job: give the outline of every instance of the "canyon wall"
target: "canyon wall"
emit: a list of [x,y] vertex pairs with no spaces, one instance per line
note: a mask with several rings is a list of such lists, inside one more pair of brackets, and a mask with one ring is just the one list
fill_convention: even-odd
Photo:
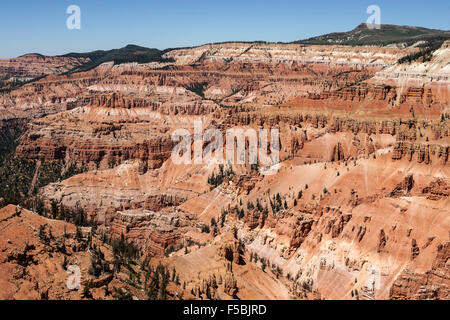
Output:
[[[55,204],[74,209],[83,208],[99,229],[115,239],[125,239],[139,248],[144,256],[176,268],[190,298],[202,298],[208,287],[215,299],[448,299],[449,211],[449,74],[447,68],[450,53],[448,42],[435,52],[429,63],[398,64],[396,60],[417,49],[365,47],[225,43],[169,51],[164,55],[175,62],[117,65],[106,63],[86,72],[49,76],[0,96],[0,121],[5,129],[13,122],[23,124],[23,132],[14,155],[19,159],[40,162],[59,162],[84,168],[84,172],[49,184],[38,190],[32,200],[40,200],[48,210]],[[251,164],[223,166],[207,163],[176,165],[170,157],[176,143],[170,136],[178,128],[193,133],[194,122],[200,119],[204,130],[215,127],[222,132],[237,127],[244,129],[280,129],[280,161],[273,175],[265,175]]]

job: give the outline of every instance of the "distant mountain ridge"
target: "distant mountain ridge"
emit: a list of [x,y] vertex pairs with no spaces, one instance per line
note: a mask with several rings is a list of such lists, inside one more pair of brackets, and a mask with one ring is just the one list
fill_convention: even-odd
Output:
[[[450,31],[431,29],[420,27],[403,26],[383,24],[380,29],[370,29],[363,23],[352,30],[347,32],[336,32],[318,36],[303,40],[293,41],[286,44],[323,45],[375,46],[385,46],[392,45],[403,47],[415,45],[422,48],[421,52],[404,58],[400,61],[411,61],[423,57],[427,58],[435,50],[441,46],[444,41],[450,39]],[[75,59],[79,62],[74,65],[68,64],[57,69],[53,73],[43,72],[42,76],[50,74],[67,74],[91,70],[103,63],[112,61],[116,64],[132,62],[142,63],[157,62],[174,62],[170,59],[164,58],[164,54],[173,50],[194,48],[195,47],[175,48],[170,48],[163,50],[130,44],[122,48],[109,50],[100,50],[78,53],[74,52],[49,58],[60,59]],[[46,68],[49,61],[45,56],[38,53],[31,53],[18,57],[22,59],[33,58],[42,64],[40,68]],[[7,91],[27,82],[9,83],[6,72],[0,81],[0,90]],[[260,43],[272,43],[265,41],[229,41],[211,44],[241,43],[255,44]],[[27,68],[23,67],[21,76],[33,78],[31,81],[39,79],[35,74],[27,75]],[[33,69],[39,69],[38,65]],[[281,44],[287,42],[277,42]]]
[[[431,29],[420,27],[402,26],[386,24],[381,25],[381,29],[369,29],[366,23],[362,23],[353,30],[346,32],[337,32],[323,35],[307,39],[289,42],[295,44],[336,45],[365,46],[385,46],[390,45],[407,46],[416,45],[425,48],[437,48],[446,40],[450,39],[450,31]],[[89,58],[91,61],[82,66],[77,67],[69,72],[76,72],[85,71],[94,68],[102,63],[113,60],[115,64],[130,62],[146,63],[151,62],[171,62],[162,56],[167,52],[181,48],[173,48],[162,50],[134,45],[128,45],[123,48],[104,51],[100,50],[84,53],[70,53],[62,56],[64,57],[85,58]],[[243,42],[246,43],[270,43],[263,41]]]
[[158,61],[156,62],[168,61],[161,56],[166,52],[155,48],[148,48],[130,44],[123,48],[104,51],[105,50],[99,50],[83,53],[70,53],[62,56],[62,57],[85,58],[89,58],[91,61],[70,71],[71,72],[77,72],[90,70],[105,62],[112,61],[116,64],[131,62],[145,63]]
[[369,29],[366,23],[362,23],[353,30],[346,32],[337,32],[314,37],[304,40],[294,41],[293,43],[305,44],[328,45],[333,45],[331,44],[358,46],[368,45],[385,46],[389,45],[402,44],[406,46],[410,46],[418,42],[424,42],[420,46],[426,47],[438,42],[442,42],[450,38],[450,31],[431,29],[420,27],[402,26],[386,24],[382,24],[380,29]]

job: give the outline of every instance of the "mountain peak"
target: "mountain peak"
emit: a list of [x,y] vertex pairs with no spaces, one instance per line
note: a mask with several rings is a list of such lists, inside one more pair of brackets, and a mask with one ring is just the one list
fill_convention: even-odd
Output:
[[335,32],[310,38],[305,40],[297,41],[295,43],[327,45],[334,44],[358,46],[365,45],[371,46],[375,45],[379,46],[394,45],[409,46],[423,40],[425,47],[438,42],[442,43],[445,39],[450,39],[450,31],[439,30],[413,26],[403,26],[388,24],[383,24],[378,28],[372,29],[368,28],[367,23],[361,23],[352,30],[347,32]]

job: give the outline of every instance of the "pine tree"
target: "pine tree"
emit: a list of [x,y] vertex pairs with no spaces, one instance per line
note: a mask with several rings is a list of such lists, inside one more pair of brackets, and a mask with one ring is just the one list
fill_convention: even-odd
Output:
[[51,210],[53,219],[56,219],[58,214],[58,208],[57,204],[55,200],[52,200],[51,205]]
[[211,300],[211,292],[209,282],[207,285],[206,291],[206,295],[207,299]]
[[259,198],[257,198],[256,204],[258,211],[261,211],[259,212],[263,211],[263,208],[259,200]]

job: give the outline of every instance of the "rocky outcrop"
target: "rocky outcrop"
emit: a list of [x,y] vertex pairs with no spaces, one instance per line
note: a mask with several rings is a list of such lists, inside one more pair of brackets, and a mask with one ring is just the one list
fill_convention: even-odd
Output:
[[[16,151],[18,156],[28,159],[59,160],[67,159],[80,164],[94,163],[98,166],[111,167],[129,160],[139,160],[151,169],[160,167],[165,160],[169,158],[175,143],[168,137],[159,134],[141,126],[133,124],[109,124],[102,122],[94,124],[75,122],[68,123],[64,125],[50,118],[49,127],[30,132],[22,136],[20,144]],[[43,121],[33,124],[34,128],[38,128],[44,125]],[[80,130],[82,125],[87,125],[86,131]]]
[[387,239],[386,235],[383,229],[381,229],[380,232],[379,237],[378,250],[379,254],[384,249],[386,245]]
[[392,156],[393,160],[407,159],[409,161],[414,161],[418,163],[423,163],[428,164],[435,163],[444,165],[448,163],[450,147],[446,145],[425,144],[419,143],[415,143],[403,141],[399,141],[395,144]]
[[[205,61],[218,62],[223,62],[224,59],[232,59],[232,61],[251,63],[271,63],[296,62],[300,64],[310,63],[359,66],[383,66],[395,62],[398,56],[405,54],[408,50],[389,48],[377,48],[363,47],[351,48],[344,46],[329,46],[325,51],[323,46],[309,46],[294,44],[290,44],[240,43],[227,43],[206,45],[188,49],[173,50],[165,54],[165,57],[174,59],[179,64],[186,64]],[[334,55],[329,55],[331,50]]]
[[305,240],[311,231],[311,229],[313,221],[312,219],[305,219],[300,221],[299,222],[297,226],[296,226],[294,230],[293,235],[289,244],[290,248],[290,250],[294,251],[294,250],[298,249]]
[[345,160],[345,156],[342,145],[339,143],[333,147],[333,150],[330,159],[330,161],[336,161]]
[[450,282],[448,261],[450,257],[450,243],[439,244],[436,256],[433,262],[432,268],[424,273],[417,273],[407,269],[400,274],[395,281],[390,290],[390,298],[396,300],[448,300],[450,297]]
[[121,212],[119,211],[115,213],[110,229],[112,238],[119,238],[123,236],[126,240],[142,249],[146,254],[151,255],[163,256],[169,248],[174,249],[178,247],[182,238],[180,227],[187,224],[181,220],[184,219],[175,213],[166,214],[144,210],[129,210]]
[[429,185],[424,188],[423,187],[422,193],[426,195],[427,195],[427,199],[438,201],[444,198],[448,198],[450,194],[450,187],[446,180],[441,178],[438,178],[430,183]]
[[401,182],[391,191],[390,196],[392,197],[407,196],[411,190],[414,186],[414,179],[412,174],[406,176],[402,182]]
[[[243,253],[243,249],[242,245],[236,237],[229,234],[223,239],[222,239],[220,247],[218,249],[218,255],[226,261],[230,263],[243,264],[243,259],[242,255]],[[231,286],[228,291],[232,290]],[[230,271],[232,269],[230,266]]]

